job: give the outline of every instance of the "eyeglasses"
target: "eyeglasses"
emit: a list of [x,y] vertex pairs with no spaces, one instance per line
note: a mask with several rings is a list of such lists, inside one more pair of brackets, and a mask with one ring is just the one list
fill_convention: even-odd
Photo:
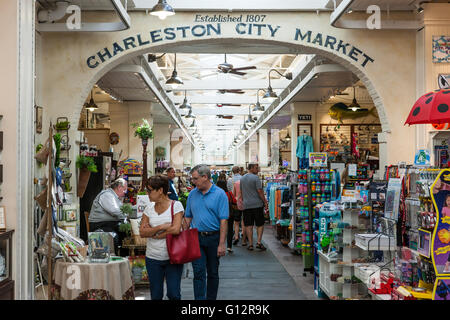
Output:
[[206,175],[202,175],[204,176],[195,177],[191,177],[192,182],[193,181],[198,181],[196,180],[200,179],[200,177],[206,177]]

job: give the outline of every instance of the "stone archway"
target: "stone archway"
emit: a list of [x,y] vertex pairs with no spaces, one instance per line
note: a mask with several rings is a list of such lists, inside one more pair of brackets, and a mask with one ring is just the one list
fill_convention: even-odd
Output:
[[[64,34],[64,37],[56,34],[45,34],[44,39],[50,49],[43,62],[49,70],[44,79],[49,94],[45,97],[46,103],[53,112],[66,112],[74,121],[78,121],[81,109],[90,89],[103,75],[128,59],[149,52],[186,52],[186,50],[217,50],[230,52],[234,51],[260,53],[315,53],[337,62],[359,77],[367,88],[377,109],[383,131],[380,142],[385,144],[384,149],[386,156],[382,164],[395,163],[405,152],[414,154],[414,141],[393,141],[391,132],[403,137],[412,136],[413,132],[394,119],[406,117],[415,95],[415,67],[415,33],[410,31],[375,31],[369,40],[362,30],[350,30],[334,29],[329,26],[329,15],[323,14],[317,16],[311,13],[275,13],[270,15],[264,32],[261,27],[252,34],[245,34],[245,30],[249,30],[251,24],[237,23],[216,23],[207,34],[208,26],[200,27],[201,23],[187,23],[196,19],[196,15],[185,13],[174,15],[173,19],[162,22],[150,19],[143,13],[132,13],[133,26],[130,30],[112,34]],[[162,38],[163,31],[180,29],[179,39],[174,36]],[[61,101],[62,92],[68,104],[62,108],[56,101]],[[386,56],[386,48],[402,54]],[[190,34],[185,30],[192,30]],[[297,23],[301,17],[301,23]]]

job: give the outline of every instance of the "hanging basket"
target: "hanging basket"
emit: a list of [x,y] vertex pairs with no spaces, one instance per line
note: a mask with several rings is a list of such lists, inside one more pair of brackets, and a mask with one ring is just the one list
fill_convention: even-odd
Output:
[[79,176],[77,188],[77,196],[80,198],[82,198],[85,192],[91,173],[87,168],[81,168],[79,174]]

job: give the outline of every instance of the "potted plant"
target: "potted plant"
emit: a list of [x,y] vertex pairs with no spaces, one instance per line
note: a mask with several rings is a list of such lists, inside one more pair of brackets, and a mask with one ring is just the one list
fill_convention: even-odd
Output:
[[95,164],[94,159],[90,157],[79,155],[77,158],[76,163],[76,167],[80,170],[77,188],[77,196],[81,198],[82,197],[83,197],[85,191],[90,177],[91,172],[97,172],[97,168]]
[[142,274],[145,267],[145,263],[141,260],[143,259],[135,259],[132,264],[132,276],[135,283],[137,283],[141,281],[142,279]]
[[123,204],[120,208],[121,212],[126,216],[128,216],[132,214],[133,210],[131,204],[127,203]]
[[154,136],[152,129],[146,119],[142,119],[142,124],[139,124],[135,123],[131,125],[135,128],[135,132],[134,136],[140,138],[142,142],[143,150],[143,173],[141,187],[141,191],[145,190],[145,187],[147,179],[147,151],[148,139],[152,139]]

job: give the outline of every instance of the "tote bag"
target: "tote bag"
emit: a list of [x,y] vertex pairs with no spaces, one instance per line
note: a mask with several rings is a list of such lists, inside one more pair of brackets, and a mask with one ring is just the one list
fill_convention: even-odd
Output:
[[[186,230],[182,230],[179,235],[168,234],[166,237],[167,248],[171,264],[182,264],[190,262],[199,259],[201,255],[198,236],[198,230],[195,228],[189,228]],[[171,208],[172,223],[173,225],[174,208],[174,201],[172,201]]]

